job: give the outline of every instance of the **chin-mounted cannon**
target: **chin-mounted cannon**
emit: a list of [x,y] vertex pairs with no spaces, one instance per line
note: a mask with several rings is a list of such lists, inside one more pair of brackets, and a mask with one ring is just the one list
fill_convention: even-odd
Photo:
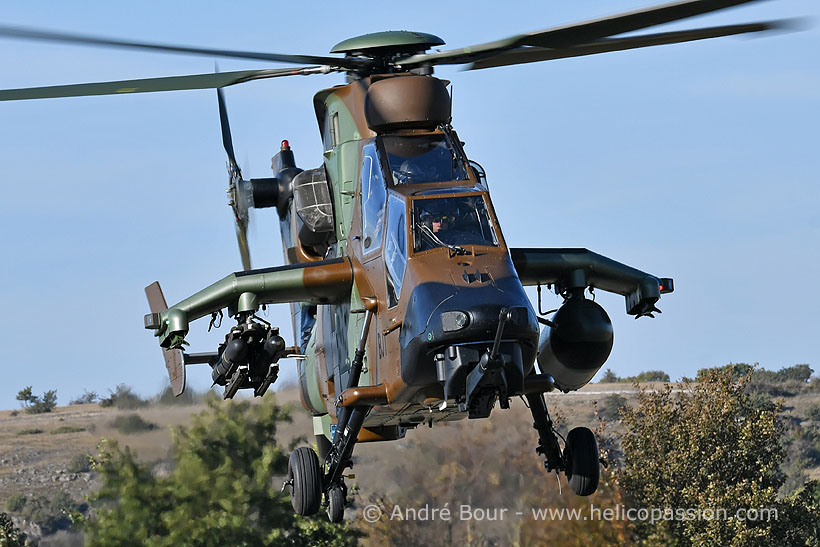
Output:
[[279,369],[278,361],[287,353],[284,339],[279,335],[279,329],[252,314],[239,318],[237,325],[230,330],[223,343],[219,346],[216,359],[211,363],[213,384],[225,386],[224,399],[232,398],[239,389],[254,389],[254,396],[262,396],[277,378]]

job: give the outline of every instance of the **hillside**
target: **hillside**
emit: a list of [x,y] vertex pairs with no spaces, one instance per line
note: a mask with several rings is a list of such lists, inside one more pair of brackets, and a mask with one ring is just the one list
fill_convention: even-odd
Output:
[[[154,464],[154,471],[160,474],[168,459],[172,427],[189,424],[191,415],[204,409],[204,405],[152,405],[134,410],[103,408],[97,403],[59,407],[53,413],[32,415],[24,412],[0,411],[0,510],[7,510],[9,501],[19,495],[52,497],[63,491],[78,502],[96,486],[94,475],[85,464],[88,455],[95,454],[100,438],[113,439],[132,448],[142,461]],[[398,442],[363,444],[357,447],[354,486],[354,505],[348,512],[348,519],[358,519],[360,509],[372,499],[386,499],[408,489],[408,482],[423,480],[433,465],[441,469],[450,464],[484,456],[494,458],[502,454],[521,454],[538,478],[539,459],[533,454],[536,439],[529,412],[520,400],[514,399],[509,411],[495,410],[490,420],[464,421],[432,428],[420,426]],[[548,395],[552,416],[563,425],[561,429],[583,425],[594,428],[600,425],[595,413],[596,402],[602,416],[609,416],[608,431],[616,431],[619,425],[610,405],[617,395],[632,403],[638,390],[628,383],[590,384],[578,392]],[[293,422],[281,427],[279,439],[283,445],[300,436],[312,442],[311,420],[301,407],[297,390],[291,387],[275,394],[279,404],[293,407]],[[789,423],[800,423],[810,405],[820,403],[820,391],[813,390],[783,397],[783,413]],[[125,433],[113,423],[135,414],[156,429]],[[466,483],[462,495],[479,497],[487,495],[482,486]],[[503,497],[516,496],[524,484],[513,488],[507,487],[493,490]],[[514,480],[517,485],[520,477],[494,477],[487,479],[493,482]],[[808,470],[809,477],[820,478],[820,466]],[[641,384],[647,389],[661,388],[663,384]],[[38,528],[29,526],[27,531],[36,537]],[[500,539],[506,538],[504,530],[493,532]],[[545,480],[555,481],[543,474]]]

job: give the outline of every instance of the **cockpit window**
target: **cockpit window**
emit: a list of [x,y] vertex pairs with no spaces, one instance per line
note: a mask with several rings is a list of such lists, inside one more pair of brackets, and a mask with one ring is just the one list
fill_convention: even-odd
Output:
[[375,143],[369,143],[364,146],[361,173],[362,228],[363,244],[363,254],[369,254],[381,248],[383,221],[386,198],[386,189]]
[[456,252],[464,252],[463,245],[498,246],[498,242],[484,197],[479,195],[439,198],[419,199],[413,200],[413,217],[414,251],[417,252],[445,246]]
[[388,200],[388,228],[386,234],[386,239],[384,257],[387,274],[388,302],[388,308],[395,307],[401,295],[401,291],[407,260],[407,241],[406,233],[407,229],[405,209],[405,203],[398,195],[391,193]]
[[394,184],[410,184],[444,182],[465,180],[469,178],[467,168],[460,153],[445,134],[425,135],[393,135],[383,137],[383,143]]

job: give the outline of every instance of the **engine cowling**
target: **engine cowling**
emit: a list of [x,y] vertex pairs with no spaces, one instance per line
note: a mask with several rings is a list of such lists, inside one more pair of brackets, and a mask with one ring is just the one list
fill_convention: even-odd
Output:
[[595,302],[582,298],[573,298],[566,301],[551,319],[555,326],[545,328],[542,332],[537,361],[542,373],[550,374],[555,380],[556,387],[565,392],[579,389],[590,381],[609,357],[614,339],[612,323],[605,310]]

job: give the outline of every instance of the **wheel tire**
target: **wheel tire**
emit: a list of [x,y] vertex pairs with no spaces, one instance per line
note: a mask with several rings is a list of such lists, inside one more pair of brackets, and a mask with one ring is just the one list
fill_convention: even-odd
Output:
[[293,509],[298,515],[309,516],[317,513],[321,507],[322,491],[321,485],[322,475],[316,454],[312,449],[305,447],[299,447],[290,455],[288,467],[288,479],[290,483],[290,492]]
[[334,523],[338,523],[342,522],[344,518],[345,500],[345,495],[343,489],[338,486],[332,486],[328,492],[328,506],[327,511],[330,522]]
[[599,483],[600,471],[599,453],[595,436],[591,430],[585,427],[577,427],[570,431],[566,439],[566,445],[564,451],[564,457],[566,465],[566,474],[570,487],[577,496],[589,496],[596,491]]
[[316,440],[318,456],[321,461],[324,461],[330,451],[332,446],[330,441],[324,434],[320,434],[315,436]]

